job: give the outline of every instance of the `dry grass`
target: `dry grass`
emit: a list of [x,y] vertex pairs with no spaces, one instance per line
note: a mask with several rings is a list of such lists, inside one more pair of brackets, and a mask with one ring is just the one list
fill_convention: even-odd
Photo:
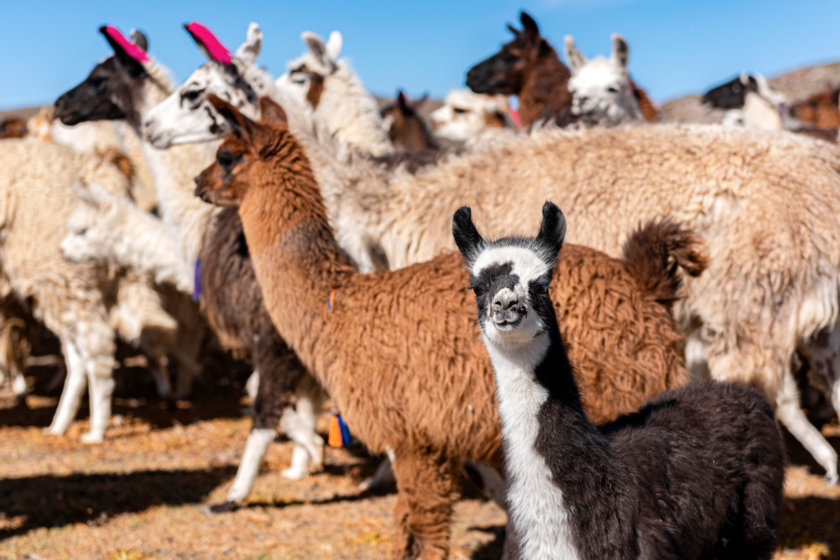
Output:
[[[377,465],[359,449],[327,450],[327,471],[303,481],[287,481],[278,475],[290,459],[291,444],[282,440],[271,447],[268,459],[248,506],[236,512],[211,517],[201,511],[207,504],[223,500],[233,475],[250,423],[240,415],[239,391],[232,387],[213,391],[192,402],[180,402],[173,412],[151,398],[147,401],[115,400],[115,422],[104,445],[86,446],[78,441],[87,421],[76,422],[67,437],[43,436],[40,428],[48,424],[55,402],[54,398],[28,397],[29,410],[12,407],[11,399],[0,396],[0,558],[136,560],[179,558],[305,559],[314,558],[365,559],[387,557],[394,495],[362,495],[355,485]],[[789,467],[779,559],[840,559],[840,488],[827,488],[816,467],[794,441],[788,437]],[[498,558],[505,516],[500,509],[469,492],[457,505],[453,534],[453,558]],[[840,428],[836,424],[825,429],[835,447],[840,447]]]

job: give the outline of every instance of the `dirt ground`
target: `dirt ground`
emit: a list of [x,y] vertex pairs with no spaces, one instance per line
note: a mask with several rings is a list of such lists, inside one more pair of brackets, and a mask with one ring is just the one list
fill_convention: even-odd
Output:
[[[48,425],[56,403],[55,397],[39,395],[28,396],[27,408],[15,407],[10,394],[0,392],[0,560],[24,558],[32,559],[85,558],[109,560],[238,558],[245,559],[298,559],[321,558],[362,559],[387,557],[392,528],[391,511],[395,502],[395,494],[363,495],[356,484],[374,470],[378,460],[366,456],[361,448],[327,449],[326,470],[303,481],[288,481],[278,474],[290,461],[291,443],[281,439],[271,446],[263,471],[247,506],[235,512],[212,516],[203,512],[206,505],[224,500],[251,422],[241,414],[246,403],[237,384],[207,390],[191,401],[178,401],[174,411],[150,395],[143,399],[115,398],[113,425],[104,444],[88,446],[78,440],[88,425],[85,419],[75,423],[65,438],[42,435],[42,428]],[[786,437],[789,460],[781,533],[782,540],[776,559],[840,559],[840,487],[827,488],[818,468],[797,443]],[[465,481],[465,496],[456,505],[452,536],[452,558],[490,559],[500,556],[505,515],[497,506],[483,499]],[[836,448],[840,449],[840,427],[836,422],[822,429]],[[322,417],[319,428],[325,433],[328,418]]]

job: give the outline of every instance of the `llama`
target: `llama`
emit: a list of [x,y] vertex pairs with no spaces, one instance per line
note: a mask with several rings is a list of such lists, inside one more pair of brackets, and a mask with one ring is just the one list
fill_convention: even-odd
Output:
[[468,90],[453,90],[447,93],[443,106],[430,113],[430,118],[435,135],[453,142],[464,143],[501,129],[509,128],[514,129],[516,125],[511,114],[509,105],[506,97],[502,95],[478,94]]
[[572,115],[580,122],[588,126],[617,126],[624,123],[644,121],[644,116],[641,112],[634,88],[631,84],[627,69],[629,54],[629,47],[625,39],[619,34],[612,34],[613,50],[609,59],[601,56],[588,60],[578,50],[571,35],[567,35],[564,41],[566,58],[572,72],[567,85],[572,98]]
[[383,120],[383,125],[388,134],[389,139],[394,148],[401,150],[411,151],[431,149],[436,150],[441,147],[424,120],[419,113],[419,107],[427,100],[428,94],[415,101],[409,101],[404,92],[400,89],[395,100],[387,104],[380,109],[380,115]]
[[[216,162],[196,178],[196,195],[221,206],[237,207],[265,303],[278,332],[333,398],[353,431],[374,453],[392,446],[399,493],[396,508],[397,531],[392,550],[394,557],[442,558],[446,555],[456,470],[462,458],[485,462],[498,459],[499,434],[494,411],[490,365],[480,347],[476,325],[467,312],[471,302],[462,288],[466,280],[460,256],[452,252],[400,270],[360,274],[350,266],[334,237],[308,160],[282,120],[254,123],[229,104],[210,93],[207,98],[234,131],[219,148]],[[633,367],[612,336],[643,330],[644,314],[623,318],[612,309],[600,309],[624,324],[612,333],[575,332],[588,321],[569,320],[566,324],[571,354],[589,362],[580,371],[585,407],[590,418],[609,417],[650,390],[642,386],[686,380],[680,367],[657,368],[657,375],[612,377],[598,374],[598,360],[616,360]],[[667,309],[626,286],[618,288],[621,265],[585,248],[569,247],[571,257],[557,273],[570,281],[558,283],[553,302],[570,316],[579,317],[576,301],[603,301],[597,290],[619,288],[621,302],[648,300],[647,312],[666,318]],[[641,336],[657,347],[642,360],[671,359],[676,336],[666,322],[651,318],[661,331]],[[426,321],[429,305],[446,310],[446,321],[438,321],[433,329]],[[633,389],[600,386],[604,383],[634,384]],[[591,354],[594,345],[608,344],[597,357]],[[614,272],[606,283],[601,279],[608,268]],[[393,346],[396,339],[412,343]],[[282,109],[275,106],[274,113],[282,117]],[[683,250],[692,243],[685,237]]]
[[[688,279],[687,287],[692,296],[675,308],[675,315],[689,338],[687,357],[696,374],[743,381],[761,388],[777,406],[780,419],[825,470],[828,482],[837,481],[837,453],[803,415],[790,368],[797,346],[811,360],[818,360],[828,387],[839,386],[840,350],[817,343],[818,333],[832,331],[839,316],[835,282],[838,243],[821,241],[837,237],[831,218],[836,197],[830,193],[839,188],[835,155],[805,138],[717,127],[660,125],[613,132],[595,130],[584,132],[542,131],[527,138],[501,138],[485,148],[443,162],[421,174],[380,172],[368,160],[332,143],[323,133],[316,140],[295,130],[313,164],[340,244],[358,262],[384,262],[393,269],[424,260],[453,245],[445,224],[447,212],[464,202],[486,210],[496,229],[510,228],[529,212],[526,202],[550,196],[574,208],[582,225],[569,233],[577,240],[615,255],[638,221],[655,218],[664,210],[708,237],[720,262],[711,268],[714,281]],[[743,231],[761,231],[763,215],[778,215],[787,233],[772,247],[733,244]],[[771,257],[785,280],[780,284],[762,262]],[[660,202],[651,207],[629,193],[641,193]],[[787,317],[780,323],[759,317]],[[208,113],[207,122],[225,121]],[[814,219],[805,224],[801,217],[814,213]],[[524,186],[509,194],[509,185]],[[613,217],[606,225],[601,218],[604,214]],[[224,122],[219,132],[231,130]]]
[[375,100],[367,91],[359,78],[345,59],[338,59],[344,42],[342,36],[338,31],[332,31],[327,42],[315,33],[305,31],[300,35],[311,51],[288,63],[288,71],[276,80],[277,85],[301,104],[309,106],[316,117],[322,120],[339,141],[349,145],[362,146],[374,156],[380,156],[392,151],[393,147],[387,137]]
[[[154,292],[138,278],[131,278],[91,263],[71,263],[62,258],[59,247],[66,230],[66,222],[77,198],[74,185],[97,183],[127,197],[127,181],[118,169],[96,157],[76,152],[66,147],[30,139],[4,141],[0,146],[0,154],[5,172],[0,177],[4,203],[0,211],[3,235],[0,251],[3,265],[3,275],[13,295],[21,301],[31,300],[33,315],[59,338],[67,366],[67,377],[55,415],[47,433],[59,435],[66,431],[76,414],[87,381],[90,387],[91,417],[90,430],[81,438],[84,443],[102,442],[109,419],[113,384],[115,329],[136,344],[146,329],[160,330],[166,338],[174,327],[173,320],[160,306],[159,300],[139,309],[144,298]],[[132,303],[121,309],[127,302],[119,298],[131,296]],[[164,351],[150,353],[163,357]],[[137,297],[138,289],[145,297]]]
[[[165,120],[160,114],[146,122],[153,126],[156,134],[173,142],[179,142],[181,138],[195,138],[202,133],[204,138],[212,138],[211,131],[217,134],[231,129],[229,125],[206,101],[202,101],[210,91],[222,94],[236,105],[248,109],[255,115],[258,111],[238,93],[239,89],[228,84],[224,90],[217,89],[221,81],[207,76],[201,76],[197,70],[174,95],[175,100],[183,96],[186,91],[202,91],[203,93],[195,97],[195,103],[190,105],[167,102],[168,108],[190,113],[182,115],[177,112],[167,112]],[[363,237],[359,242],[353,241],[351,228],[356,228],[359,216],[354,214],[352,222],[336,222],[342,246],[350,254],[355,262],[377,262],[376,258],[365,253],[376,244],[381,234],[377,233],[375,237]],[[377,176],[363,174],[351,178],[345,183],[342,176],[335,177],[335,170],[321,158],[316,172],[319,180],[330,182],[340,191],[346,190],[345,184],[370,183],[379,179],[375,164],[368,170]],[[390,266],[400,267],[416,261],[414,255],[395,244],[396,252],[390,251],[380,266]],[[342,212],[339,199],[332,199],[336,206],[328,206],[331,213]],[[593,352],[591,367],[597,369],[603,365]],[[380,208],[371,210],[374,217],[387,209],[388,204]],[[446,247],[442,243],[427,258],[433,256]],[[616,335],[603,333],[603,340],[608,340]],[[376,195],[371,201],[378,203],[383,199]],[[632,282],[624,285],[629,289],[636,290]],[[342,162],[337,162],[338,167],[342,169],[347,166]],[[633,345],[629,344],[626,348],[634,354]],[[315,152],[317,145],[307,145]],[[219,70],[218,64],[210,67]],[[368,157],[364,154],[363,158],[367,163]],[[427,245],[421,244],[426,249],[431,249]],[[183,122],[184,129],[179,128]],[[643,331],[633,330],[639,334]],[[390,245],[382,248],[390,249]],[[643,346],[642,337],[639,341]]]
[[[79,256],[106,255],[122,264],[153,271],[158,277],[174,278],[178,286],[190,293],[195,291],[193,268],[198,257],[204,262],[225,262],[224,273],[217,274],[212,267],[201,266],[205,311],[223,342],[233,343],[234,351],[246,347],[260,375],[278,377],[264,380],[256,396],[255,408],[257,415],[238,474],[221,511],[237,508],[249,494],[259,469],[259,462],[275,434],[278,421],[296,444],[291,467],[283,472],[286,477],[301,478],[311,469],[318,470],[322,463],[322,442],[314,431],[315,417],[288,408],[296,385],[299,411],[309,411],[321,397],[312,384],[301,379],[305,373],[280,339],[269,333],[270,318],[253,315],[262,305],[246,251],[242,253],[241,232],[230,220],[212,220],[212,207],[197,200],[186,187],[198,170],[204,149],[174,142],[155,125],[155,116],[170,110],[170,99],[196,109],[203,99],[191,89],[199,75],[227,83],[238,93],[231,99],[244,100],[265,88],[274,88],[274,83],[253,64],[261,47],[262,35],[256,23],[249,26],[246,39],[232,57],[206,27],[194,22],[185,27],[211,61],[197,71],[173,96],[156,106],[162,95],[174,89],[158,77],[164,70],[144,52],[134,54],[142,60],[140,65],[121,41],[109,40],[115,54],[98,65],[90,74],[100,79],[107,78],[105,85],[83,82],[56,103],[59,117],[74,123],[82,119],[125,118],[138,132],[144,127],[153,145],[169,149],[156,151],[146,144],[156,174],[164,228],[168,228],[172,243],[147,243],[131,256],[134,246],[161,234],[161,227],[153,227],[141,237],[130,235],[130,230],[155,225],[125,205],[115,206],[108,200],[104,207],[117,210],[101,224],[65,241],[65,251]],[[107,225],[116,221],[124,243],[115,243]],[[247,309],[236,309],[230,302],[248,302]],[[226,248],[226,255],[212,253]]]
[[559,208],[546,201],[538,235],[534,239],[514,238],[485,241],[474,226],[468,206],[456,211],[452,226],[455,241],[465,258],[475,296],[482,339],[493,364],[509,485],[507,493],[510,532],[517,547],[511,556],[530,559],[625,558],[771,558],[776,544],[784,476],[782,442],[770,405],[754,390],[733,384],[700,383],[660,395],[639,410],[598,429],[584,415],[580,394],[549,292],[553,269],[565,236],[566,220]]
[[569,123],[572,98],[568,88],[570,73],[568,69],[559,59],[556,52],[546,39],[540,36],[539,29],[534,19],[524,11],[519,14],[524,30],[518,30],[508,24],[508,29],[515,35],[514,39],[504,45],[498,53],[473,66],[467,73],[467,86],[476,93],[516,95],[519,101],[519,114],[524,127],[551,119],[560,124]]
[[26,121],[24,119],[16,117],[8,118],[0,122],[0,139],[19,138],[26,137],[28,133]]
[[835,87],[816,93],[805,100],[790,106],[788,110],[790,116],[801,122],[812,125],[820,129],[835,129],[840,128],[840,87]]
[[786,99],[783,94],[772,89],[764,76],[760,74],[749,74],[742,72],[739,76],[727,82],[712,88],[703,94],[701,102],[713,108],[727,110],[722,119],[722,124],[744,126],[768,130],[782,130],[787,124],[784,119]]

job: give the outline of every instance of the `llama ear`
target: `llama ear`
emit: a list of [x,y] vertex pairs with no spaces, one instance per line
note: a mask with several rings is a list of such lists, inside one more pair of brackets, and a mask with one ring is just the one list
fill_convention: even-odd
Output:
[[258,101],[261,117],[262,120],[266,121],[287,123],[288,121],[286,112],[282,107],[269,96],[261,96]]
[[413,102],[412,106],[415,111],[417,110],[427,101],[429,97],[429,93],[425,92],[422,97],[417,100]]
[[553,251],[553,256],[556,256],[563,244],[566,231],[566,220],[562,211],[552,202],[546,201],[542,209],[543,217],[539,232],[537,236],[537,240],[543,243]]
[[587,61],[585,57],[581,54],[575,44],[572,36],[567,34],[564,38],[564,46],[566,59],[573,73],[575,72],[585,65]]
[[145,70],[142,63],[150,61],[148,54],[141,48],[124,37],[116,27],[112,26],[103,26],[98,29],[106,39],[113,50],[118,63],[133,77],[137,77],[143,74]]
[[485,242],[477,230],[471,218],[471,210],[468,206],[463,206],[456,211],[453,217],[452,230],[454,239],[459,250],[464,257],[469,267],[483,247]]
[[337,63],[343,44],[343,36],[339,31],[335,30],[331,32],[326,45],[326,53],[330,60],[333,64]]
[[209,60],[222,64],[227,65],[231,64],[231,58],[230,51],[215,35],[211,30],[199,22],[194,21],[183,25],[186,30]]
[[234,134],[246,142],[251,143],[257,125],[245,116],[241,114],[238,109],[228,102],[220,98],[213,93],[207,94],[207,100],[217,111],[231,126]]
[[321,64],[326,67],[330,67],[330,63],[327,55],[326,46],[322,38],[314,32],[305,31],[300,34],[302,39],[307,45],[313,55],[319,62]]
[[410,105],[403,90],[399,90],[397,97],[397,105],[400,113],[405,114],[410,112]]
[[520,19],[523,26],[524,32],[528,40],[533,43],[539,38],[539,30],[536,22],[530,15],[523,11],[520,14]]
[[610,36],[613,42],[613,51],[612,49],[611,59],[613,63],[623,68],[626,68],[629,57],[629,48],[628,44],[622,35],[615,33]]
[[133,28],[130,32],[131,41],[141,49],[146,52],[148,52],[148,39],[146,35],[141,31]]
[[521,31],[517,29],[510,24],[505,25],[509,31],[517,37],[519,37]]
[[261,49],[261,45],[263,36],[259,26],[256,22],[251,22],[248,27],[245,40],[237,49],[234,56],[248,65],[254,65]]

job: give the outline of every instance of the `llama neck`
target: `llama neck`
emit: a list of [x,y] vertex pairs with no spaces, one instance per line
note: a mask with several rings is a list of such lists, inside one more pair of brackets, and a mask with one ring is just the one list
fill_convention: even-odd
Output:
[[366,89],[357,75],[344,61],[340,61],[336,70],[327,77],[324,91],[315,110],[315,114],[320,117],[337,139],[348,146],[379,156],[391,152],[393,148],[386,134],[376,102]]
[[538,58],[534,66],[528,74],[519,95],[519,112],[523,125],[527,126],[544,118],[563,116],[564,111],[571,106],[571,97],[567,86],[570,75],[568,68],[561,62],[553,48],[549,47],[549,52],[545,53]]
[[523,558],[578,558],[581,527],[592,521],[591,515],[602,513],[593,510],[592,497],[614,492],[615,480],[610,475],[613,461],[607,441],[585,417],[577,388],[560,333],[556,326],[536,339],[527,351],[514,351],[485,340],[495,370],[506,465],[510,480],[507,499],[510,518],[519,537]]
[[393,195],[390,191],[387,174],[377,167],[365,156],[356,152],[334,138],[322,127],[315,126],[316,134],[295,132],[311,163],[329,215],[329,223],[333,225],[338,243],[354,263],[360,272],[367,273],[384,267],[376,254],[379,248],[381,212],[388,207]]
[[198,257],[204,233],[215,208],[194,196],[194,177],[213,161],[213,155],[220,142],[213,142],[177,145],[160,151],[144,140],[143,150],[154,176],[161,217],[163,222],[180,243],[181,257],[190,267]]
[[310,371],[318,373],[319,379],[329,391],[332,385],[331,365],[340,354],[340,332],[335,332],[337,316],[329,310],[328,304],[332,290],[341,291],[355,273],[342,255],[327,221],[326,212],[311,171],[296,164],[290,169],[272,169],[265,182],[251,187],[240,204],[239,212],[257,278],[263,289],[265,305],[280,335],[287,341]]

